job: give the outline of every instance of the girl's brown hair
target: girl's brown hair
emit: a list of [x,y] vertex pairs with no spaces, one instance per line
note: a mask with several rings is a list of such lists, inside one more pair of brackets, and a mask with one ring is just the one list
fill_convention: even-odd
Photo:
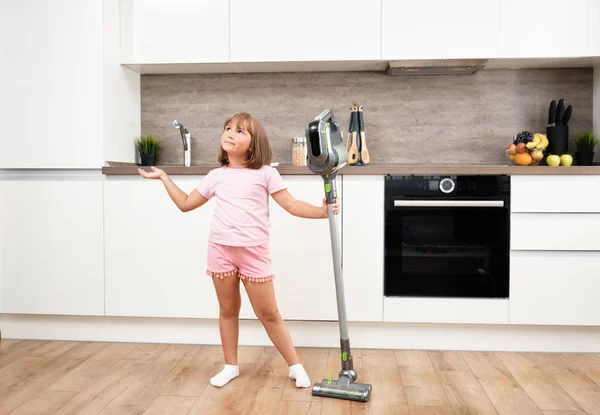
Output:
[[[234,123],[238,126],[246,130],[251,136],[251,140],[249,148],[249,157],[246,163],[246,167],[253,169],[258,169],[265,165],[269,165],[271,163],[273,156],[272,148],[268,139],[266,131],[260,121],[248,113],[244,112],[238,112],[227,119],[224,123],[223,127],[224,129],[230,124]],[[222,166],[226,166],[229,162],[227,152],[220,147],[218,157],[218,161]]]

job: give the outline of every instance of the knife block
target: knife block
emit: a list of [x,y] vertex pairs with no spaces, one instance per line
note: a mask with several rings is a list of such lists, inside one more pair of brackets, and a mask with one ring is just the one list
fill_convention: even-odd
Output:
[[546,127],[546,135],[548,139],[549,144],[546,150],[548,154],[561,155],[568,153],[568,126],[559,125],[557,126]]

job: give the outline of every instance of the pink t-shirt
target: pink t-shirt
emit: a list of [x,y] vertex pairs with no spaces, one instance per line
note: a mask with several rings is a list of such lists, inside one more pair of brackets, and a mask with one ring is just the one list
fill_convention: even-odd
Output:
[[278,171],[270,166],[264,166],[259,169],[221,167],[213,170],[208,173],[197,188],[200,194],[208,199],[216,197],[216,205],[209,235],[209,241],[222,245],[235,246],[258,246],[267,244],[269,240],[269,195],[286,188]]

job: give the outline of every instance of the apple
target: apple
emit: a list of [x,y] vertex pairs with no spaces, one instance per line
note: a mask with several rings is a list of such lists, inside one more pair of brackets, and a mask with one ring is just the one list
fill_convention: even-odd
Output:
[[526,145],[523,143],[519,143],[517,146],[517,152],[520,153],[524,153],[527,149],[526,150]]
[[559,166],[561,161],[559,156],[557,155],[549,155],[546,159],[546,164],[547,162],[548,166]]
[[542,151],[537,149],[531,153],[531,155],[534,161],[540,161],[544,156]]
[[515,155],[517,152],[517,146],[513,143],[509,144],[509,145],[506,150],[510,155]]
[[564,154],[560,156],[560,161],[562,166],[571,166],[573,161],[573,157],[569,154]]

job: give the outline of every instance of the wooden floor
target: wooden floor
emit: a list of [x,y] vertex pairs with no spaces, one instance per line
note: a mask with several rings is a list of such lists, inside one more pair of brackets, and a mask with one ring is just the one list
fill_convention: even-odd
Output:
[[[465,414],[534,414],[557,415],[600,414],[600,354],[497,353],[477,352],[439,352],[392,350],[355,350],[353,354],[360,381],[373,384],[373,395],[367,404],[311,396],[310,389],[296,389],[293,381],[287,378],[287,366],[273,347],[241,347],[239,360],[241,376],[222,389],[210,387],[209,378],[223,365],[221,349],[217,346],[0,340],[0,414],[162,414],[166,415],[189,414],[399,414],[426,415]],[[313,383],[329,376],[337,378],[339,353],[337,349],[301,349],[299,353]]]

